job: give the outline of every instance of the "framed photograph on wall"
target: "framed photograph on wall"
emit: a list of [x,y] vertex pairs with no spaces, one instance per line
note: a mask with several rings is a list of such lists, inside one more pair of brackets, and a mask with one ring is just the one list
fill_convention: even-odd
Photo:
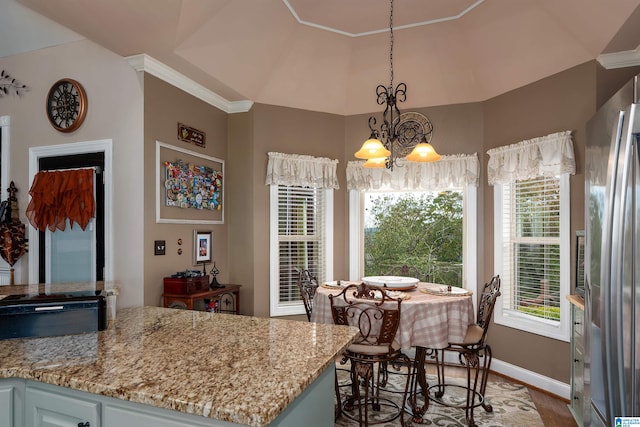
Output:
[[223,160],[161,142],[156,140],[156,223],[201,224],[224,224],[224,164]]
[[212,254],[213,247],[212,245],[213,233],[210,231],[204,231],[194,230],[193,264],[193,265],[211,263],[213,259]]

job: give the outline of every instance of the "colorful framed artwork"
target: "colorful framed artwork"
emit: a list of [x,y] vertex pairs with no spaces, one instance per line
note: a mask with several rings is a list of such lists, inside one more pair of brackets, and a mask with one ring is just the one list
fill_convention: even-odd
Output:
[[194,230],[193,262],[193,265],[211,263],[213,258],[212,255],[213,245],[212,247],[213,233],[210,231],[204,231]]
[[224,224],[224,160],[205,155],[157,141],[156,142],[156,223],[208,224]]

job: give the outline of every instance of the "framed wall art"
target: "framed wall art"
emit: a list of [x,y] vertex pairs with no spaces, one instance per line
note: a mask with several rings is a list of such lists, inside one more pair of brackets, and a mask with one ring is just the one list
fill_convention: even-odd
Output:
[[213,247],[212,241],[213,239],[213,233],[210,231],[204,231],[194,230],[193,264],[193,265],[211,263],[213,259],[212,253]]
[[224,160],[205,155],[156,141],[156,223],[206,224],[224,224]]

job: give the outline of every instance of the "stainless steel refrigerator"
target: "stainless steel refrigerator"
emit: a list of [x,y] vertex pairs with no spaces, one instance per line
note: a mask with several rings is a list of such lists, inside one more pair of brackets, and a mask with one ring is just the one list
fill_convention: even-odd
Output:
[[615,417],[640,417],[640,307],[640,167],[639,154],[640,128],[639,80],[637,76],[608,101],[588,123],[585,167],[586,181],[585,312],[586,331],[585,380],[586,397],[584,406],[585,426],[616,426]]

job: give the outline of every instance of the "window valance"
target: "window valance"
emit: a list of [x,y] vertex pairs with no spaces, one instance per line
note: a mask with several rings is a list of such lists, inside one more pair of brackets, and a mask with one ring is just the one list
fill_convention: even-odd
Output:
[[281,185],[296,186],[329,189],[339,189],[339,185],[336,172],[338,160],[316,157],[305,155],[286,154],[274,152],[269,152],[267,170],[266,185]]
[[518,143],[493,149],[486,152],[490,157],[488,164],[488,181],[489,185],[508,183],[523,179],[529,179],[544,176],[555,176],[566,173],[575,174],[575,161],[571,131],[564,131],[541,137],[522,141]]
[[470,155],[456,155],[442,156],[441,161],[430,163],[421,163],[409,162],[399,159],[397,167],[392,171],[385,168],[362,168],[363,161],[349,161],[346,170],[348,190],[366,191],[371,190],[391,190],[423,191],[440,190],[450,188],[459,188],[468,185],[478,186],[480,169],[477,153]]
[[94,169],[89,169],[81,169],[54,171],[41,171],[36,174],[29,192],[31,199],[26,210],[26,214],[32,226],[43,232],[47,227],[52,232],[58,229],[64,232],[67,218],[72,228],[74,221],[84,230],[95,213],[94,184]]

